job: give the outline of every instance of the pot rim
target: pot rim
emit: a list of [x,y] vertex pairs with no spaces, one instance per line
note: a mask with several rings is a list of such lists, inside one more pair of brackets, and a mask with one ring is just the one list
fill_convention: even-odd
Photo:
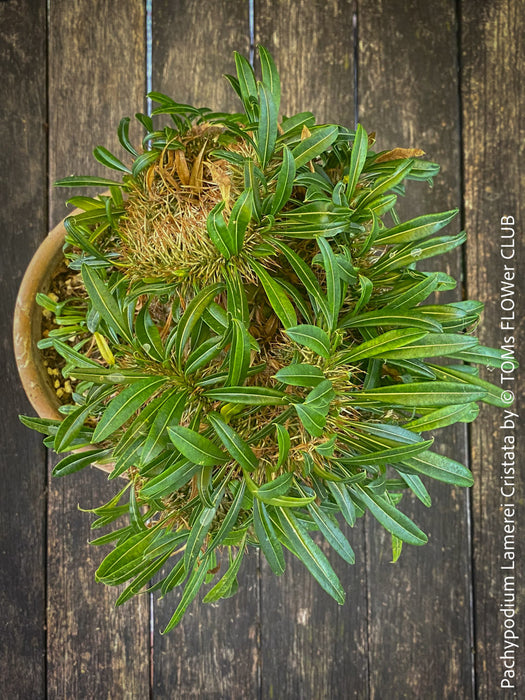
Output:
[[[61,419],[62,417],[58,410],[60,404],[49,382],[37,344],[40,337],[41,313],[35,299],[37,292],[46,292],[49,287],[52,275],[63,254],[62,249],[66,232],[63,218],[48,234],[38,247],[27,267],[21,282],[16,300],[13,321],[13,346],[16,363],[21,382],[27,398],[40,418]],[[112,471],[112,466],[108,464],[99,464],[94,461],[93,465],[106,472]],[[82,209],[74,209],[67,217],[82,213]],[[83,451],[89,448],[80,448],[72,452]]]

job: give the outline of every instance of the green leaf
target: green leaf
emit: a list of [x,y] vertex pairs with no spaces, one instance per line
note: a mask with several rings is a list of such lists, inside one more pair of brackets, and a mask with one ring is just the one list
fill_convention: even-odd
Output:
[[167,377],[149,377],[133,384],[121,391],[115,398],[110,401],[101,417],[93,435],[93,442],[95,443],[104,440],[112,434],[126,422],[167,380]]
[[268,88],[272,96],[276,111],[278,113],[280,105],[281,91],[280,81],[278,72],[272,57],[268,50],[263,46],[259,45],[258,49],[261,67],[262,77],[262,81]]
[[276,431],[278,443],[279,454],[277,463],[275,466],[276,469],[280,468],[286,461],[287,459],[291,444],[291,439],[288,430],[282,425],[276,422]]
[[177,389],[161,406],[153,421],[141,452],[141,462],[146,464],[159,453],[169,440],[167,429],[174,424],[178,424],[182,416],[188,395],[186,392],[179,392]]
[[259,107],[259,122],[257,132],[257,143],[260,166],[264,169],[270,160],[274,151],[277,134],[277,121],[278,113],[270,88],[263,83],[258,83]]
[[138,314],[135,321],[135,332],[142,349],[153,359],[162,362],[164,359],[164,348],[160,333],[158,328],[152,320],[146,303],[141,309]]
[[98,146],[94,148],[93,154],[96,160],[107,167],[112,169],[131,174],[131,170],[126,166],[117,158],[110,152],[105,148],[101,146]]
[[407,468],[413,472],[427,476],[443,482],[463,487],[470,487],[473,483],[473,478],[471,472],[463,465],[449,458],[430,451],[427,451],[414,457],[403,460],[403,467],[400,465],[396,465],[397,472]]
[[84,187],[95,186],[97,187],[122,186],[122,182],[115,181],[100,177],[92,176],[69,176],[55,181],[54,185],[58,187]]
[[250,387],[239,386],[237,387],[227,387],[207,390],[204,394],[207,398],[217,401],[221,401],[235,404],[254,405],[288,405],[291,399],[283,392],[264,387],[248,386]]
[[274,376],[279,381],[289,385],[305,387],[314,387],[324,380],[325,376],[320,368],[306,363],[297,363],[281,368]]
[[329,380],[325,379],[310,391],[303,405],[310,405],[317,408],[322,411],[325,416],[328,411],[329,403],[335,398],[335,392],[333,391],[332,384]]
[[411,310],[376,310],[368,312],[355,316],[349,314],[343,317],[339,325],[340,328],[359,328],[391,326],[396,327],[410,327],[413,329],[422,329],[432,331],[441,331],[442,327],[438,322],[424,317],[423,313],[418,309]]
[[292,472],[287,472],[266,483],[259,487],[254,495],[261,500],[268,503],[268,500],[279,496],[283,496],[287,494],[291,488],[294,476]]
[[398,470],[399,475],[405,482],[421,502],[427,507],[431,507],[431,498],[419,476],[413,474],[409,474]]
[[110,450],[105,450],[96,449],[79,452],[75,452],[59,461],[54,467],[52,471],[52,476],[59,477],[74,473],[92,464],[98,460],[103,458],[110,454]]
[[[204,288],[191,300],[178,323],[176,332],[173,338],[173,344],[175,347],[175,356],[178,367],[181,366],[184,348],[196,324],[202,315],[205,309],[209,306],[213,299],[223,288],[223,283],[216,283]],[[167,354],[171,349],[170,345],[166,350]]]
[[409,286],[408,290],[403,293],[396,295],[395,300],[388,303],[388,309],[413,308],[420,302],[426,299],[431,293],[435,291],[438,286],[439,282],[437,274],[430,274],[415,285],[413,283]]
[[255,75],[253,69],[245,57],[234,51],[234,56],[239,87],[241,98],[247,115],[252,121],[255,117],[254,110],[250,97],[257,99],[257,89]]
[[227,572],[211,590],[206,595],[203,599],[203,603],[208,603],[213,602],[227,596],[235,581],[244,555],[244,546],[246,538],[246,535],[244,535],[236,555]]
[[450,251],[463,244],[466,239],[466,235],[464,231],[456,236],[451,236],[435,237],[420,243],[408,244],[384,257],[370,269],[370,276],[382,275],[388,271],[392,271],[425,259],[443,254]]
[[218,250],[223,256],[227,260],[234,254],[235,248],[234,240],[222,215],[225,205],[225,201],[219,201],[213,208],[208,215],[206,224],[208,233],[212,241]]
[[360,344],[348,351],[344,352],[337,356],[338,364],[353,362],[366,358],[375,357],[385,357],[388,352],[397,348],[404,348],[408,343],[419,340],[427,335],[427,331],[423,331],[411,328],[405,329],[398,329],[386,332]]
[[492,348],[479,345],[474,348],[470,348],[466,350],[451,355],[452,358],[465,361],[466,362],[483,364],[487,367],[492,367],[501,368],[503,362],[514,362],[517,368],[518,364],[513,358],[513,355],[501,349]]
[[131,344],[133,340],[128,325],[126,318],[119,308],[118,303],[100,277],[95,269],[86,265],[82,265],[81,272],[84,285],[94,308],[112,329]]
[[131,143],[129,139],[129,133],[130,117],[125,117],[120,120],[118,128],[118,135],[119,141],[123,148],[133,155],[137,157],[139,155],[138,153]]
[[142,531],[128,538],[118,545],[107,555],[98,568],[95,574],[95,581],[105,583],[111,585],[117,585],[129,579],[142,568],[146,549],[159,534],[158,526],[145,531]]
[[185,368],[185,375],[188,376],[196,372],[209,364],[220,352],[224,344],[223,338],[214,336],[199,344],[189,355],[186,361]]
[[346,187],[346,197],[350,202],[354,195],[356,186],[358,182],[366,160],[368,149],[368,136],[361,124],[357,124],[351,155],[348,177],[348,181]]
[[282,155],[283,160],[278,173],[275,192],[271,201],[270,213],[275,216],[284,206],[288,201],[292,193],[294,180],[296,173],[295,161],[291,152],[288,147],[284,144]]
[[217,435],[230,455],[234,459],[240,464],[242,468],[248,471],[252,471],[258,467],[258,459],[247,443],[243,440],[237,432],[221,419],[219,415],[211,412],[208,416],[208,420],[214,429]]
[[358,278],[359,280],[360,296],[352,311],[352,314],[356,314],[363,308],[364,308],[369,301],[371,297],[373,289],[373,283],[366,277],[360,274],[359,274]]
[[180,426],[173,426],[168,428],[168,433],[175,447],[189,460],[195,464],[203,466],[214,466],[228,461],[228,456],[213,443],[209,439],[186,427]]
[[83,428],[85,421],[92,411],[98,402],[94,402],[86,405],[79,406],[68,414],[61,423],[55,435],[53,448],[55,452],[60,453],[71,448],[71,444]]
[[273,572],[277,575],[281,575],[285,569],[285,563],[281,545],[278,540],[274,529],[270,519],[268,516],[265,505],[255,498],[253,508],[253,521],[256,535],[261,549]]
[[477,338],[463,334],[431,333],[424,335],[407,342],[403,347],[392,348],[385,351],[381,356],[385,359],[410,359],[446,356],[465,349],[476,346],[480,343]]
[[208,552],[220,545],[231,532],[237,521],[239,513],[243,504],[244,496],[246,488],[246,482],[238,482],[239,484],[235,496],[218,530],[213,536],[208,546]]
[[248,302],[243,282],[237,268],[229,266],[228,273],[225,278],[227,290],[227,310],[233,317],[242,321],[243,323],[248,324],[250,319],[249,316]]
[[241,193],[233,206],[228,224],[228,232],[233,246],[231,252],[235,255],[239,254],[242,249],[245,234],[252,217],[254,203],[252,190],[248,188]]
[[328,593],[340,604],[344,604],[345,593],[336,575],[324,554],[315,544],[297,518],[287,508],[276,508],[276,512],[283,530],[290,542],[298,557],[322,587]]
[[440,213],[424,215],[398,225],[391,229],[385,229],[380,232],[376,241],[382,245],[412,242],[427,238],[446,226],[458,213],[459,209],[454,209],[449,211]]
[[402,427],[420,432],[437,429],[451,425],[457,422],[472,422],[479,415],[479,406],[474,402],[469,404],[464,404],[447,406],[434,410],[419,418],[410,421]]
[[187,542],[184,554],[185,568],[187,572],[192,569],[198,557],[207,534],[215,517],[217,509],[221,501],[224,494],[223,489],[216,495],[212,507],[204,507],[197,519],[193,524]]
[[330,332],[337,326],[337,321],[342,302],[339,278],[338,264],[329,242],[321,236],[316,239],[321,252],[323,260],[326,280],[326,286],[327,290],[326,295],[329,312],[329,319],[328,323]]
[[308,510],[324,536],[333,549],[349,564],[355,564],[355,555],[352,548],[338,526],[337,521],[330,516],[325,512],[315,503],[308,504]]
[[304,403],[302,404],[294,404],[295,409],[300,420],[306,430],[314,437],[321,437],[326,423],[326,414],[318,409],[317,407]]
[[133,163],[132,167],[132,171],[133,177],[137,178],[140,173],[147,168],[157,161],[160,157],[160,151],[156,150],[151,150],[143,153],[137,157]]
[[250,364],[250,338],[243,322],[236,318],[232,318],[232,338],[229,356],[228,373],[226,384],[231,386],[240,385],[245,381]]
[[364,391],[347,393],[347,397],[352,399],[359,403],[363,401],[377,401],[394,405],[419,407],[438,407],[453,404],[468,403],[483,398],[486,394],[486,390],[477,387],[470,383],[461,384],[452,382],[433,381],[435,382],[418,382],[379,387]]
[[451,379],[460,386],[464,386],[472,388],[479,388],[479,391],[484,392],[479,398],[485,403],[504,408],[509,406],[512,401],[505,401],[502,397],[503,391],[501,387],[492,384],[469,373],[444,366],[430,364],[428,365],[438,378],[446,381]]
[[432,445],[433,439],[412,444],[408,444],[376,451],[372,451],[349,457],[341,458],[337,461],[347,467],[352,466],[358,466],[372,464],[377,464],[381,465],[394,464],[403,461],[407,458],[417,455],[426,450]]
[[348,524],[352,527],[354,526],[356,519],[356,510],[353,502],[349,495],[347,487],[344,485],[331,480],[327,480],[326,484],[333,497],[335,502],[338,506],[341,513]]
[[330,339],[328,334],[322,329],[316,326],[307,324],[303,324],[284,329],[286,334],[294,341],[309,348],[322,357],[326,358],[330,358]]
[[272,242],[285,256],[306,290],[314,308],[320,310],[323,314],[329,323],[329,313],[327,300],[320,290],[319,282],[309,266],[287,245],[277,240],[272,240]]
[[382,195],[396,186],[405,178],[413,167],[414,161],[412,160],[403,160],[391,175],[381,180],[376,181],[374,189],[372,190],[361,199],[359,201],[358,210],[362,210],[368,207],[374,207],[374,200],[376,200]]
[[383,526],[387,530],[403,541],[415,545],[421,545],[427,543],[427,536],[405,515],[399,511],[384,498],[372,492],[366,490],[358,484],[354,484],[349,487],[351,492],[355,495],[357,499],[363,506],[368,508],[372,514]]
[[297,325],[297,317],[294,308],[287,295],[280,284],[272,278],[265,268],[252,258],[249,263],[256,273],[265,291],[270,304],[285,329],[289,327]]
[[152,499],[161,498],[180,489],[196,474],[201,470],[201,466],[194,464],[183,459],[176,462],[159,475],[153,478],[149,479],[145,486],[141,489],[141,496],[146,499],[150,498]]
[[293,149],[292,153],[295,163],[297,169],[324,153],[331,146],[338,136],[339,131],[339,127],[335,125],[327,125],[314,128],[311,135],[302,141]]
[[161,633],[166,634],[174,628],[179,623],[188,607],[197,595],[204,581],[207,571],[207,564],[203,561],[194,569],[189,578],[184,589],[180,602],[168,624]]

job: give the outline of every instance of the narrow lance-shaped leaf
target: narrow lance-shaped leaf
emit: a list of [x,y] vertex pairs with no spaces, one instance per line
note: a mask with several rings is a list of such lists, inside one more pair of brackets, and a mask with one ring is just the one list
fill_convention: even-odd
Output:
[[222,420],[218,414],[214,413],[209,413],[208,419],[222,443],[231,456],[240,464],[242,468],[248,471],[252,471],[258,467],[258,459],[255,454],[249,446],[234,429]]
[[427,543],[427,537],[406,515],[399,511],[385,499],[369,490],[367,490],[358,484],[350,486],[350,490],[363,505],[367,507],[375,518],[390,532],[405,542],[415,545],[421,545]]
[[299,558],[325,591],[329,593],[339,604],[344,604],[345,593],[336,575],[326,557],[309,536],[307,532],[294,515],[287,508],[277,508],[276,511],[281,525],[286,536],[290,541]]
[[351,152],[351,157],[348,176],[348,181],[346,187],[346,197],[350,202],[354,194],[355,189],[366,160],[368,149],[368,136],[361,124],[358,123]]
[[257,142],[260,166],[264,169],[272,156],[274,149],[277,136],[277,109],[270,88],[263,83],[258,83],[259,107],[259,119],[257,135]]
[[339,127],[335,125],[327,125],[315,129],[311,135],[302,141],[293,149],[292,154],[295,160],[295,164],[297,169],[304,165],[321,154],[325,152],[336,139],[339,132]]
[[285,330],[286,334],[293,340],[299,344],[307,347],[315,352],[319,355],[325,358],[330,358],[330,339],[328,334],[322,328],[308,324],[301,324],[303,325],[294,326]]
[[259,45],[258,49],[262,75],[262,81],[270,90],[275,106],[276,112],[278,113],[280,105],[281,93],[281,88],[279,75],[271,54],[264,46]]
[[275,280],[270,275],[261,264],[252,259],[249,263],[256,273],[266,293],[269,302],[285,329],[289,327],[297,325],[297,316],[292,304],[287,295],[280,284]]
[[165,349],[168,354],[174,345],[175,350],[174,354],[179,368],[181,364],[184,348],[190,336],[193,329],[205,310],[209,305],[213,299],[224,287],[220,282],[207,287],[202,290],[192,299],[178,323],[176,332],[170,345]]
[[235,251],[235,244],[234,239],[227,226],[222,213],[224,209],[225,205],[224,201],[219,201],[213,208],[208,215],[206,224],[208,233],[213,243],[227,261]]
[[127,387],[122,391],[109,403],[101,417],[93,435],[93,441],[94,443],[104,440],[124,424],[143,404],[148,399],[167,381],[167,377],[151,377],[135,383]]
[[337,321],[342,301],[339,277],[339,268],[334,254],[330,244],[326,239],[320,236],[317,240],[323,259],[326,281],[326,286],[327,290],[326,295],[330,314],[329,325],[329,330],[332,331],[337,325]]
[[262,551],[272,570],[277,575],[281,575],[285,569],[285,564],[284,557],[281,545],[277,538],[276,534],[270,519],[268,516],[265,505],[261,502],[255,499],[253,509],[253,519],[255,531]]
[[386,332],[360,344],[338,356],[336,362],[340,363],[355,362],[362,359],[372,357],[385,357],[385,353],[391,350],[401,347],[405,347],[408,343],[419,340],[427,335],[427,331],[409,328],[407,329],[400,329]]
[[235,255],[239,254],[242,249],[246,231],[251,220],[253,209],[253,191],[249,188],[243,191],[233,206],[228,225],[228,231],[233,247],[232,251]]
[[289,199],[291,195],[296,171],[295,161],[291,152],[287,146],[283,144],[282,162],[278,174],[275,192],[272,199],[270,211],[272,215],[277,214],[282,209]]
[[113,330],[130,343],[134,342],[124,315],[119,308],[116,300],[100,277],[96,270],[84,264],[81,269],[83,282],[94,308]]
[[486,391],[471,384],[462,384],[450,382],[433,381],[435,382],[417,382],[374,388],[368,390],[348,393],[347,397],[353,399],[358,403],[364,401],[376,401],[390,403],[395,405],[410,406],[437,407],[451,404],[468,403],[482,398],[486,395]]
[[424,239],[434,234],[447,225],[458,214],[458,209],[454,209],[446,212],[424,215],[398,225],[390,229],[385,229],[379,233],[377,240],[381,245],[403,243],[411,242]]
[[168,428],[168,433],[175,447],[189,460],[195,464],[203,466],[214,466],[228,461],[228,456],[206,437],[184,426],[173,426]]

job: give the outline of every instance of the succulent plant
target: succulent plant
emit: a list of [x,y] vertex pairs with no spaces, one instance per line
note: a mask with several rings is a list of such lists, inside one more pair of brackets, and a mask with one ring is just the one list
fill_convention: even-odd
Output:
[[352,525],[368,510],[391,534],[394,561],[404,543],[424,545],[427,536],[397,507],[406,490],[430,507],[424,478],[461,486],[473,484],[468,468],[430,449],[433,440],[420,434],[459,422],[474,420],[481,402],[505,406],[498,388],[479,378],[475,364],[500,366],[501,352],[481,345],[473,334],[483,306],[480,302],[427,303],[432,293],[455,288],[457,282],[446,273],[417,270],[416,264],[462,245],[466,234],[440,235],[458,211],[428,214],[401,223],[395,209],[408,179],[431,183],[439,168],[409,148],[375,153],[373,135],[332,124],[317,124],[309,111],[279,119],[280,80],[270,53],[260,46],[261,82],[246,59],[235,53],[236,76],[226,76],[242,103],[243,113],[227,114],[181,104],[158,92],[149,95],[157,106],[151,115],[136,115],[146,132],[139,149],[129,141],[129,117],[121,120],[117,134],[130,162],[129,166],[101,146],[94,150],[95,159],[121,174],[118,180],[95,177],[67,177],[57,186],[108,186],[109,194],[68,200],[84,212],[66,219],[65,256],[79,292],[61,300],[49,294],[37,297],[56,325],[39,345],[60,355],[71,401],[61,406],[62,421],[24,417],[23,423],[46,434],[45,443],[59,453],[74,451],[55,466],[54,476],[70,474],[94,462],[111,464],[109,479],[126,476],[125,486],[106,504],[95,508],[94,530],[117,522],[117,528],[92,542],[114,545],[96,572],[96,579],[109,585],[127,584],[117,600],[119,605],[148,586],[165,594],[183,584],[183,594],[166,631],[176,626],[203,583],[212,584],[204,603],[235,594],[240,563],[249,547],[259,547],[275,575],[285,572],[284,547],[301,560],[319,583],[339,604],[346,595],[326,556],[310,535],[317,530],[346,562],[354,563],[354,553],[337,517]]

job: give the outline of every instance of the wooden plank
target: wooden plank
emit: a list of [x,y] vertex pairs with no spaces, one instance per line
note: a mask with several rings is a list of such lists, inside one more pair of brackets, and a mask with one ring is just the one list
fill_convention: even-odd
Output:
[[[154,647],[154,693],[159,697],[182,698],[224,698],[256,697],[258,693],[258,604],[257,554],[253,552],[244,560],[239,578],[239,591],[233,598],[211,605],[199,605],[194,603],[179,626],[167,636],[161,634],[177,605],[180,592],[175,591],[164,599],[154,601],[155,628]],[[232,53],[235,49],[247,56],[249,49],[249,27],[248,4],[242,0],[209,2],[156,0],[153,6],[153,89],[166,93],[178,101],[219,110],[240,110],[239,100],[221,75],[235,71]]]
[[3,147],[3,163],[0,172],[0,187],[3,197],[0,212],[0,227],[2,242],[2,271],[0,277],[0,315],[3,338],[0,348],[3,396],[10,402],[4,411],[0,429],[0,471],[2,487],[0,491],[0,551],[3,557],[0,572],[0,596],[2,648],[0,655],[0,674],[3,694],[7,697],[43,697],[45,690],[45,556],[46,472],[45,453],[39,436],[20,424],[16,415],[32,413],[21,386],[13,358],[10,329],[17,290],[27,263],[46,231],[46,72],[46,2],[16,1],[0,4],[0,71],[3,83],[3,93],[0,109],[0,131]]
[[[372,697],[470,697],[473,693],[471,659],[469,522],[468,517],[468,492],[426,480],[434,504],[430,510],[407,494],[400,506],[429,536],[429,543],[423,548],[405,547],[398,564],[391,565],[390,537],[370,518],[368,533],[368,572],[370,611],[370,668]],[[409,183],[407,199],[398,208],[402,220],[427,212],[447,210],[460,205],[460,177],[456,31],[455,4],[452,0],[441,0],[431,3],[401,0],[381,1],[363,0],[359,5],[358,25],[359,41],[359,119],[369,131],[377,131],[379,150],[401,146],[423,148],[429,158],[440,163],[442,168],[432,191],[424,183]],[[435,449],[464,462],[467,457],[465,428],[458,427],[437,432]],[[436,260],[434,265],[460,280],[462,267],[461,252]],[[392,654],[403,662],[395,669],[384,660]],[[455,295],[446,295],[446,301],[461,298],[461,285]],[[460,227],[459,218],[450,228],[455,233]],[[433,269],[426,260],[420,269]]]
[[[523,269],[524,249],[521,233],[525,216],[523,197],[525,178],[520,150],[525,134],[524,108],[525,92],[523,81],[525,19],[522,3],[502,0],[490,4],[466,0],[461,3],[462,23],[462,99],[463,103],[466,227],[473,233],[467,243],[468,294],[486,301],[485,320],[480,332],[481,342],[498,346],[506,343],[505,337],[514,336],[521,368],[525,358],[520,342],[525,336]],[[510,410],[521,417],[516,420],[516,429],[506,428],[503,409],[486,410],[472,428],[472,447],[475,482],[473,494],[474,591],[476,636],[475,656],[479,698],[491,698],[500,694],[516,698],[525,696],[525,654],[523,646],[523,611],[525,607],[523,525],[524,461],[518,446],[517,457],[502,449],[512,435],[519,441],[522,435],[523,383],[501,381],[498,370],[491,373],[483,369],[484,378],[516,393],[516,401]],[[516,321],[503,321],[512,313],[503,311],[500,305],[501,284],[506,265],[516,270]],[[513,234],[502,229],[501,217],[513,217],[517,225],[504,226],[515,230],[515,238],[501,238]],[[507,643],[512,642],[511,633],[519,634],[518,649],[505,645],[505,623],[508,627]],[[518,507],[514,514],[501,508],[513,503]],[[508,484],[502,494],[503,477],[507,477]],[[505,558],[505,552],[516,555],[514,560]],[[513,244],[515,248],[500,248],[501,244]],[[514,562],[516,569],[502,569]],[[510,546],[505,550],[505,535]],[[509,686],[500,685],[505,678]],[[515,255],[506,260],[502,255]]]
[[[149,608],[147,598],[136,599],[115,610],[113,605],[119,591],[94,583],[94,573],[103,555],[101,551],[89,546],[91,516],[78,511],[77,504],[84,508],[99,505],[107,501],[120,485],[108,483],[105,475],[97,470],[87,470],[64,480],[51,478],[49,484],[48,608],[49,612],[48,691],[50,697],[149,697]],[[122,0],[116,13],[114,3],[109,0],[61,0],[50,4],[49,27],[49,163],[50,183],[69,174],[107,174],[107,170],[95,162],[90,154],[99,143],[120,153],[116,132],[120,117],[143,110],[145,85],[144,7],[140,0]],[[66,214],[63,200],[69,195],[68,191],[51,189],[51,223],[55,223]]]
[[[261,645],[262,697],[303,698],[335,698],[366,697],[368,687],[366,597],[366,558],[362,522],[346,533],[356,554],[356,566],[348,566],[324,543],[323,548],[338,574],[347,593],[347,601],[342,608],[325,594],[301,563],[291,556],[287,557],[287,568],[282,577],[276,578],[265,565],[261,569]],[[354,127],[354,85],[353,2],[326,2],[294,3],[282,1],[270,4],[262,2],[255,2],[255,23],[256,43],[266,46],[273,54],[281,74],[282,84],[282,113],[287,114],[308,110],[315,114],[319,122],[330,121]]]

